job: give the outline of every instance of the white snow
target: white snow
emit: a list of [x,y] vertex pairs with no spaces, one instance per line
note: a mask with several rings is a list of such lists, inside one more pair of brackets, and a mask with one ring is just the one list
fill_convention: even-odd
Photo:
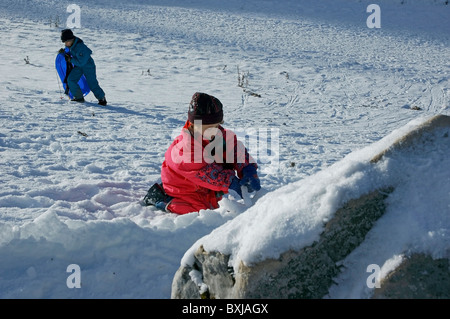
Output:
[[[77,0],[81,13],[81,27],[73,30],[94,52],[99,82],[107,94],[108,106],[70,104],[62,95],[54,65],[55,53],[63,46],[58,37],[68,18],[67,3],[53,0],[1,1],[0,6],[0,251],[0,298],[169,298],[173,275],[182,262],[189,262],[191,246],[202,241],[206,249],[218,249],[248,263],[277,255],[287,247],[297,248],[316,239],[322,221],[330,217],[334,208],[374,187],[394,182],[398,187],[390,197],[389,211],[381,218],[365,242],[344,261],[345,269],[327,298],[367,298],[371,291],[366,285],[368,264],[379,264],[384,275],[396,266],[404,249],[429,252],[435,257],[449,257],[449,142],[429,151],[429,159],[399,157],[368,166],[367,159],[400,135],[435,114],[450,115],[449,83],[450,59],[450,6],[441,1],[377,1],[381,9],[381,29],[369,29],[366,24],[368,1],[347,0],[257,1],[107,1]],[[225,126],[244,133],[269,132],[267,153],[255,154],[261,166],[262,197],[250,208],[242,201],[224,198],[219,209],[180,216],[167,214],[138,204],[154,181],[158,181],[165,150],[184,124],[190,98],[197,90],[215,95],[225,106]],[[81,288],[67,288],[68,266],[74,264],[81,266]],[[249,79],[244,88],[238,86],[238,69]],[[400,164],[411,174],[406,178],[395,173]],[[193,272],[192,276],[202,286],[201,279]],[[96,102],[91,92],[86,100]],[[410,199],[406,206],[402,198]]]

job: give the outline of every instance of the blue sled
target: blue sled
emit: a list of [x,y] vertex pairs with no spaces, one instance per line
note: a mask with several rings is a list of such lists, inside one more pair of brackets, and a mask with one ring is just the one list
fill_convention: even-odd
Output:
[[[67,83],[63,83],[66,76],[67,64],[65,57],[63,53],[58,53],[56,57],[55,64],[56,69],[59,76],[63,85],[65,92],[67,89]],[[86,96],[90,91],[90,89],[87,83],[87,81],[84,75],[83,74],[78,83],[84,96]],[[71,99],[73,99],[73,96],[69,89],[68,94]]]

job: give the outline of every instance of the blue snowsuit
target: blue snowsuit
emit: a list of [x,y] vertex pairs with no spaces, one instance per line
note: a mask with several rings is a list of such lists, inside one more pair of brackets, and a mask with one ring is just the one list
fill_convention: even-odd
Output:
[[84,43],[80,38],[76,37],[72,45],[69,49],[71,56],[71,61],[74,66],[67,79],[67,83],[74,98],[79,99],[83,98],[83,94],[78,84],[78,82],[84,73],[88,86],[98,100],[104,99],[105,94],[101,87],[100,87],[96,77],[96,64],[91,56],[92,52]]

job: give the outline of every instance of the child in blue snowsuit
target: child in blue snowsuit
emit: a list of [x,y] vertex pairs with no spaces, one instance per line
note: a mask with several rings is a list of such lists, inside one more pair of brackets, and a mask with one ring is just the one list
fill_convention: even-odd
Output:
[[105,93],[99,85],[96,75],[96,64],[91,56],[92,52],[84,43],[80,38],[74,36],[73,32],[69,28],[61,31],[61,41],[66,45],[66,50],[61,49],[66,55],[66,60],[74,65],[74,67],[70,72],[67,78],[67,83],[70,91],[74,97],[71,101],[84,102],[83,94],[78,84],[78,82],[82,76],[84,74],[90,89],[98,100],[100,105],[106,105]]

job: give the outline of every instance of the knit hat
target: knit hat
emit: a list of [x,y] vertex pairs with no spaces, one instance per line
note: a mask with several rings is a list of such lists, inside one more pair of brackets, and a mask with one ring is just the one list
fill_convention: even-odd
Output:
[[212,124],[221,123],[223,120],[223,105],[218,99],[213,96],[209,95],[205,93],[200,93],[198,92],[193,95],[189,106],[188,117],[189,122],[194,123],[195,120],[201,120],[203,124]]
[[73,33],[70,29],[65,29],[61,31],[61,41],[64,42],[68,40],[74,39],[75,37]]

